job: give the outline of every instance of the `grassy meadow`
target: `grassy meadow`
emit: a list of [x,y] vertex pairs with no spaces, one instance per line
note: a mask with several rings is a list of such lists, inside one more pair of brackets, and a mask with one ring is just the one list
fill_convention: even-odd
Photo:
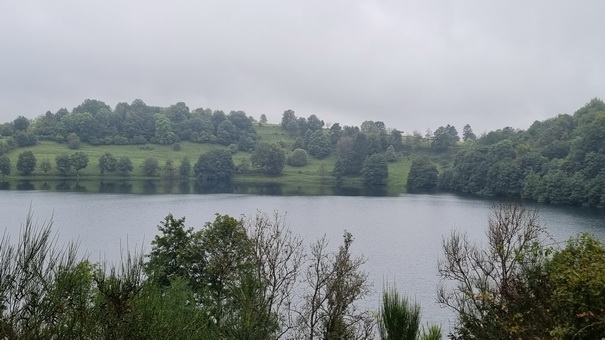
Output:
[[[201,144],[184,141],[180,143],[180,149],[175,150],[174,145],[147,144],[143,145],[101,145],[95,146],[83,143],[78,150],[69,149],[67,144],[50,141],[41,141],[35,146],[18,148],[7,154],[11,160],[12,170],[10,175],[6,176],[5,180],[24,180],[37,181],[75,179],[75,173],[64,177],[55,168],[55,159],[57,155],[64,153],[69,155],[80,150],[89,156],[88,166],[80,171],[79,181],[131,181],[161,179],[162,170],[167,160],[172,160],[174,168],[178,168],[183,158],[187,157],[193,166],[201,154],[216,149],[225,147],[217,144]],[[317,188],[311,191],[323,192],[322,187],[335,185],[332,173],[336,159],[333,153],[327,157],[320,160],[310,156],[308,164],[301,167],[285,166],[283,172],[280,176],[269,176],[253,171],[244,174],[238,173],[235,177],[235,182],[243,184],[279,184],[285,186],[291,192],[296,192],[305,188]],[[415,156],[429,151],[418,150],[413,154],[404,154],[400,156],[398,161],[389,163],[389,178],[387,188],[387,195],[394,195],[404,192],[408,174],[412,160]],[[122,176],[117,172],[100,174],[98,163],[99,157],[108,151],[118,158],[124,156],[129,157],[133,164],[133,170],[128,176]],[[256,128],[260,141],[269,143],[276,142],[285,144],[290,151],[295,139],[283,131],[278,125],[266,124]],[[16,169],[17,158],[20,153],[31,149],[37,160],[37,166],[34,172],[28,176],[21,176]],[[144,177],[142,166],[144,160],[149,157],[154,157],[159,161],[160,169],[158,177]],[[361,177],[344,178],[342,186],[349,187],[361,187]],[[244,159],[250,157],[252,153],[239,151],[232,155],[236,166]],[[53,168],[46,175],[40,170],[39,165],[44,160],[48,160]],[[438,159],[444,159],[442,154]]]

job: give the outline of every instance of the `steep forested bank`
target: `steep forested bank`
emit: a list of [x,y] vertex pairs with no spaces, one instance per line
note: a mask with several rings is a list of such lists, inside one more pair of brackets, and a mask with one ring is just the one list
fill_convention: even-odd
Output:
[[470,193],[516,196],[542,202],[597,206],[605,206],[605,103],[598,99],[593,99],[572,115],[562,114],[542,122],[536,121],[528,130],[517,130],[506,128],[488,133],[460,151],[452,164],[439,174],[439,188]]
[[72,110],[61,109],[55,113],[49,112],[33,120],[22,117],[0,125],[0,171],[4,178],[61,177],[89,177],[154,178],[187,180],[192,179],[210,185],[223,185],[237,178],[252,182],[278,182],[338,185],[348,183],[380,190],[386,188],[392,194],[413,190],[447,190],[466,193],[524,198],[541,202],[590,206],[605,206],[605,104],[599,99],[592,100],[572,115],[563,114],[541,122],[537,121],[525,131],[508,127],[476,136],[468,123],[464,128],[460,137],[456,128],[448,124],[424,135],[416,131],[404,133],[379,121],[367,120],[359,126],[341,126],[338,122],[328,126],[316,115],[301,117],[291,110],[285,111],[279,124],[269,124],[265,115],[256,118],[248,116],[242,111],[232,111],[226,115],[223,111],[198,108],[192,111],[183,103],[162,107],[149,106],[140,100],[119,104],[113,109],[101,101],[88,99]]

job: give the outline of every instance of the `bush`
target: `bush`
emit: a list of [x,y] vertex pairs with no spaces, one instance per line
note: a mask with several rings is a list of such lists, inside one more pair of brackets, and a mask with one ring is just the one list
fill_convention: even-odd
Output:
[[305,150],[298,148],[300,149],[296,149],[288,156],[287,161],[287,163],[292,166],[298,167],[306,165],[308,162],[308,158],[307,153]]
[[143,174],[146,176],[152,177],[157,175],[157,172],[159,168],[159,163],[157,159],[153,157],[149,157],[144,160],[144,161],[142,165],[143,170]]
[[18,131],[12,137],[15,142],[17,146],[22,147],[27,146],[31,146],[36,145],[38,141],[36,136],[33,133]]
[[79,136],[78,135],[74,133],[70,133],[67,137],[67,141],[69,149],[76,150],[74,149],[79,149],[81,144],[81,140]]
[[113,137],[113,144],[118,145],[128,145],[129,143],[128,139],[126,137],[117,135]]

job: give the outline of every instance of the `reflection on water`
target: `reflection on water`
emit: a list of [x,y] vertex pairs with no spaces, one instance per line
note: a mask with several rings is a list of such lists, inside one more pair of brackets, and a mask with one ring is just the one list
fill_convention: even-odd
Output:
[[390,196],[385,188],[367,188],[351,186],[334,186],[326,184],[306,185],[286,185],[278,183],[215,183],[209,184],[196,181],[181,181],[172,179],[140,180],[136,181],[120,180],[82,180],[30,181],[0,182],[0,190],[28,190],[101,193],[136,194],[144,194],[148,195],[163,194],[214,194],[223,193],[282,196]]
[[[376,197],[397,196],[402,192],[388,192],[385,187],[373,188],[368,188],[360,186],[336,186],[327,184],[299,185],[283,184],[271,182],[267,183],[203,183],[191,180],[181,181],[177,179],[158,179],[154,180],[73,180],[30,181],[26,180],[0,182],[0,190],[26,190],[61,191],[100,193],[133,194],[144,194],[148,195],[163,194],[216,194],[223,193],[280,196],[372,196]],[[435,190],[430,192],[418,192],[416,193],[435,194]]]
[[35,190],[33,183],[28,181],[19,181],[16,186],[16,190]]
[[104,181],[99,181],[98,192],[103,193],[120,193],[127,194],[132,193],[132,187],[133,189],[132,183],[124,181],[115,182],[111,181],[110,182]]

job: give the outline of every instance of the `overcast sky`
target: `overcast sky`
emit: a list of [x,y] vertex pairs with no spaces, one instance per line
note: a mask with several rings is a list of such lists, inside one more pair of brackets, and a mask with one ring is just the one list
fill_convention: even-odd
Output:
[[594,97],[605,98],[605,0],[574,1],[400,0],[256,0],[252,1],[154,0],[5,0],[0,3],[0,122],[10,121],[20,115],[32,118],[63,107],[71,109],[87,98],[102,100],[113,107],[118,103],[141,99],[149,105],[168,106],[183,100],[192,110],[199,107],[225,110],[242,110],[255,117],[266,114],[270,122],[278,122],[284,110],[293,109],[298,116],[316,115],[328,122],[359,126],[364,120],[377,120],[408,133],[451,123],[460,130],[468,122],[477,134],[507,126],[525,129],[535,120],[543,120],[561,113],[572,113]]

